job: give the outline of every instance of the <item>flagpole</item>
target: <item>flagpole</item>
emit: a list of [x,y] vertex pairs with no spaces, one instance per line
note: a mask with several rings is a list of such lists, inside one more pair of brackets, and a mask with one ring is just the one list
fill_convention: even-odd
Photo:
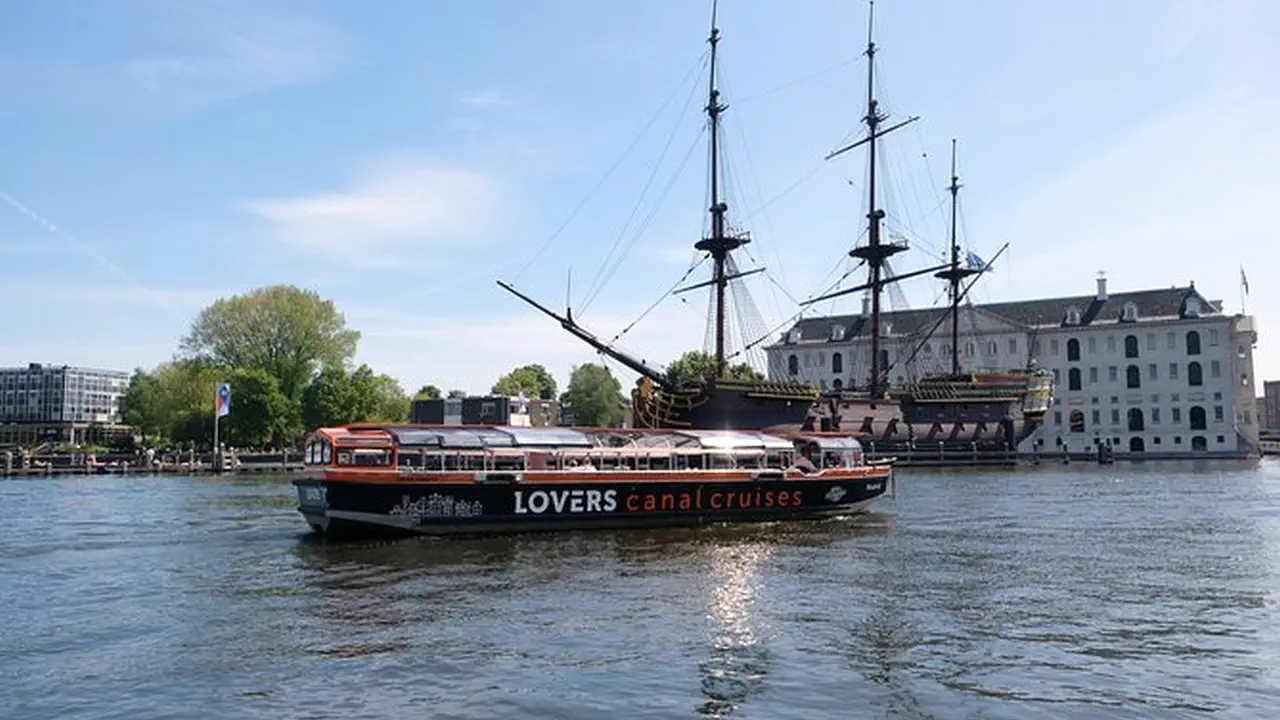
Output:
[[213,468],[214,472],[220,471],[221,459],[221,455],[219,451],[219,432],[220,402],[219,394],[221,386],[220,382],[215,389],[215,408],[213,430]]

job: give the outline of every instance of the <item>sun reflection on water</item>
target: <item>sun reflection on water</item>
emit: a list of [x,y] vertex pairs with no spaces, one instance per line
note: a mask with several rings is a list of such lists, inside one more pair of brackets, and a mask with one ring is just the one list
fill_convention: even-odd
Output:
[[768,670],[769,650],[762,640],[764,632],[761,616],[754,610],[758,592],[760,566],[772,555],[772,547],[763,543],[719,546],[712,549],[708,568],[711,591],[708,617],[712,622],[709,658],[699,664],[702,689],[706,700],[698,709],[700,714],[716,717],[727,717],[750,696],[761,690]]

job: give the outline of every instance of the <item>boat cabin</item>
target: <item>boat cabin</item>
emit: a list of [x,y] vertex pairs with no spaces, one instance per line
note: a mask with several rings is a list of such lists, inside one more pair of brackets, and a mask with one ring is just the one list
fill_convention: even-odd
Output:
[[540,428],[509,426],[356,426],[317,429],[308,441],[305,458],[307,466],[384,471],[412,474],[440,472],[615,471],[666,471],[768,469],[785,470],[796,466],[797,455],[805,455],[817,469],[855,467],[863,464],[862,446],[852,437],[821,434],[784,435],[742,431]]

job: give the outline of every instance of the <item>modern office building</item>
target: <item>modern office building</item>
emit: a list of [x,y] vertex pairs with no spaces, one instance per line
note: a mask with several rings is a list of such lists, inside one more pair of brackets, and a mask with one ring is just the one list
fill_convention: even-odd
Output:
[[47,442],[80,444],[105,442],[128,430],[122,424],[120,400],[127,390],[130,377],[128,372],[32,363],[26,367],[0,369],[0,445],[33,445]]
[[[1056,382],[1053,406],[1043,425],[1019,446],[1025,451],[1082,453],[1102,442],[1112,446],[1116,456],[1170,457],[1255,455],[1259,435],[1252,353],[1257,337],[1252,316],[1224,314],[1221,301],[1208,301],[1193,285],[1110,294],[1104,277],[1099,277],[1094,294],[962,307],[958,345],[963,370],[1004,370],[1035,365],[1053,370]],[[863,331],[862,315],[802,320],[808,330],[786,332],[766,350],[771,378],[807,381],[824,388],[865,386],[870,362],[870,339]],[[882,357],[891,361],[890,381],[900,384],[925,374],[949,371],[951,350],[946,308],[882,313]],[[830,324],[831,333],[810,332],[815,322]]]

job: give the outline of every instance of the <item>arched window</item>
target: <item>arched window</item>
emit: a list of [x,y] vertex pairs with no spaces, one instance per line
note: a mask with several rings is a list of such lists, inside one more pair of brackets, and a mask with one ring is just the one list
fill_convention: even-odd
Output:
[[1080,345],[1078,340],[1073,338],[1068,341],[1067,346],[1067,357],[1068,361],[1078,361],[1080,358]]
[[1072,410],[1069,417],[1070,425],[1070,432],[1075,433],[1081,433],[1085,432],[1085,417],[1083,411],[1079,410]]
[[1144,452],[1145,448],[1145,443],[1143,437],[1132,437],[1129,442],[1129,448],[1130,452]]
[[1134,335],[1127,335],[1124,340],[1125,354],[1125,358],[1135,358],[1139,357],[1139,343],[1138,338]]
[[1201,351],[1200,337],[1197,331],[1192,330],[1186,333],[1186,346],[1188,355],[1199,355]]
[[1076,391],[1081,390],[1081,374],[1079,368],[1069,368],[1068,379],[1069,390],[1073,390]]
[[1203,379],[1202,368],[1199,362],[1193,361],[1189,363],[1187,372],[1188,382],[1189,386],[1201,386],[1203,383]]
[[842,354],[838,352],[832,354],[831,369],[833,373],[838,374],[843,373],[843,361]]
[[1207,439],[1203,436],[1194,436],[1192,439],[1192,451],[1207,451]]
[[1141,372],[1139,367],[1135,365],[1130,365],[1126,368],[1127,388],[1141,388]]
[[1206,413],[1203,407],[1199,406],[1193,406],[1190,410],[1189,416],[1190,424],[1190,429],[1195,430],[1203,430],[1207,428],[1207,424]]
[[889,351],[886,349],[880,349],[880,369],[882,373],[887,370],[890,364],[889,357]]
[[799,370],[799,363],[798,358],[794,353],[788,356],[788,371],[790,375],[797,375]]
[[842,379],[836,378],[833,382],[833,389],[838,392],[843,390],[843,384]]
[[1128,430],[1132,432],[1142,432],[1145,428],[1143,411],[1139,408],[1132,408],[1128,410]]

